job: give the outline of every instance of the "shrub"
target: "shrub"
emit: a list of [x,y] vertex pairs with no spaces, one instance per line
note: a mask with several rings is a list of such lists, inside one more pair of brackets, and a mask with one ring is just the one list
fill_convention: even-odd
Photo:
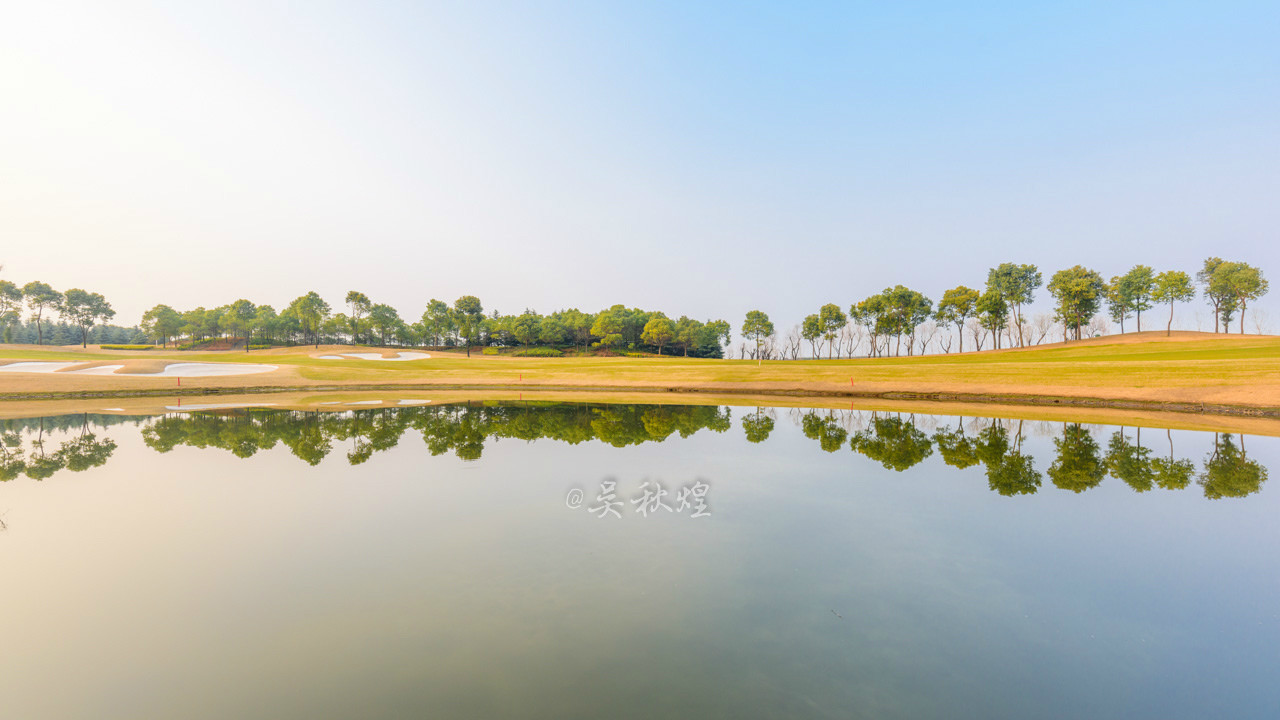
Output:
[[482,351],[483,355],[500,355],[500,350],[496,347],[484,347]]
[[562,357],[563,353],[555,348],[545,347],[534,347],[527,350],[523,350],[511,353],[516,356],[529,357]]
[[149,350],[153,348],[153,346],[149,344],[136,345],[124,344],[105,344],[100,346],[100,348],[106,350]]

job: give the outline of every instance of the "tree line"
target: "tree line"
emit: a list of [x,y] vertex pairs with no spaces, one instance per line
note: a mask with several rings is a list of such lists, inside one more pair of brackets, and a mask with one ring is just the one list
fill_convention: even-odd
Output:
[[[1167,304],[1166,333],[1170,332],[1175,304],[1194,301],[1198,289],[1214,315],[1214,332],[1227,332],[1238,315],[1242,334],[1246,309],[1270,289],[1259,267],[1211,256],[1194,276],[1179,270],[1158,271],[1141,264],[1107,281],[1096,271],[1079,265],[1053,273],[1047,284],[1036,265],[1005,263],[989,270],[983,290],[961,285],[944,291],[937,303],[917,290],[896,284],[845,308],[832,302],[822,306],[780,340],[768,315],[759,309],[748,312],[740,329],[743,340],[738,356],[753,359],[798,359],[806,342],[810,357],[853,357],[860,348],[868,357],[923,354],[935,343],[941,352],[964,351],[967,334],[970,348],[1038,345],[1056,324],[1065,340],[1083,338],[1104,317],[1119,324],[1122,334],[1131,317],[1141,332],[1144,314]],[[404,319],[396,309],[353,289],[337,311],[314,290],[293,300],[282,311],[243,298],[222,306],[179,311],[161,303],[144,312],[140,328],[147,338],[166,347],[173,341],[187,348],[215,338],[243,344],[246,350],[257,345],[337,343],[453,347],[520,347],[523,354],[559,354],[565,350],[594,348],[605,353],[650,352],[697,357],[724,357],[731,339],[731,326],[722,320],[673,319],[661,312],[616,305],[592,314],[573,308],[544,315],[529,309],[517,315],[486,314],[479,298],[467,294],[451,303],[432,298],[418,318]],[[4,342],[26,339],[34,327],[36,344],[42,344],[55,316],[60,320],[54,342],[66,342],[68,328],[77,329],[80,343],[86,346],[94,327],[104,328],[116,314],[103,295],[76,288],[61,292],[38,280],[21,285],[0,279],[0,318]],[[1024,312],[1043,286],[1054,301],[1053,315],[1028,320]]]
[[573,308],[544,315],[529,309],[518,315],[504,315],[496,311],[486,314],[479,298],[467,294],[450,304],[436,298],[429,301],[418,320],[405,320],[393,306],[374,302],[363,292],[350,291],[338,313],[315,291],[296,298],[279,314],[270,305],[256,305],[245,299],[209,310],[202,307],[180,312],[167,305],[157,305],[143,314],[142,329],[165,347],[171,340],[183,339],[189,344],[212,338],[230,338],[265,344],[305,342],[309,344],[336,343],[466,348],[469,357],[472,347],[520,347],[526,353],[535,348],[554,350],[595,348],[615,352],[650,350],[661,354],[675,352],[691,357],[722,357],[722,344],[729,342],[729,324],[722,320],[699,321],[683,315],[674,321],[661,312],[616,305],[593,314]]
[[1174,305],[1195,300],[1198,286],[1214,317],[1214,332],[1229,332],[1231,322],[1239,314],[1239,332],[1244,333],[1244,316],[1249,304],[1266,294],[1270,286],[1259,267],[1211,256],[1194,277],[1178,269],[1160,272],[1141,264],[1107,281],[1096,271],[1079,265],[1053,273],[1046,285],[1036,265],[1005,263],[989,270],[983,291],[962,285],[946,290],[936,304],[921,292],[897,284],[845,308],[832,302],[822,306],[779,341],[773,324],[764,312],[755,309],[746,315],[741,331],[744,341],[742,356],[754,359],[799,359],[805,342],[812,358],[853,357],[865,340],[867,357],[924,354],[942,327],[949,331],[937,341],[939,351],[950,353],[953,339],[949,330],[954,327],[958,353],[964,351],[966,333],[972,348],[1037,345],[1053,328],[1041,318],[1031,323],[1023,311],[1035,301],[1037,291],[1043,286],[1055,302],[1051,321],[1061,329],[1063,340],[1081,339],[1101,313],[1119,325],[1122,334],[1130,317],[1141,332],[1143,313],[1167,304],[1166,334],[1171,333]]

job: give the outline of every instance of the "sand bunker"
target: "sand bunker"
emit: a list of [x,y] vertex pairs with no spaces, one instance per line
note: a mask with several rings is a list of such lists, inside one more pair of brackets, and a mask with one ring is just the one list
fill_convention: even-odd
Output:
[[255,374],[273,371],[279,368],[273,365],[238,363],[172,363],[157,372],[119,372],[125,365],[94,365],[80,369],[73,369],[88,363],[31,361],[24,361],[0,365],[0,372],[37,373],[53,373],[79,375],[108,375],[138,377],[201,377],[242,375]]
[[223,409],[238,409],[258,407],[269,407],[277,405],[277,403],[263,402],[261,403],[235,403],[205,404],[166,406],[166,410],[177,411],[193,411]]
[[414,360],[427,359],[431,357],[429,354],[417,352],[398,352],[394,357],[385,357],[380,353],[343,353],[335,355],[327,355],[317,356],[318,359],[333,360],[354,359],[388,361],[409,361]]

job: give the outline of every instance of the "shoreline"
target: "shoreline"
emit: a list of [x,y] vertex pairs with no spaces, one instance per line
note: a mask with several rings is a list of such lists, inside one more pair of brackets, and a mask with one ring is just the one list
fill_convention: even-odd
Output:
[[123,398],[190,397],[240,395],[268,395],[292,393],[394,392],[565,393],[617,395],[631,393],[647,395],[675,396],[679,395],[772,398],[783,400],[827,399],[868,400],[964,405],[991,405],[1034,408],[1049,407],[1112,410],[1130,410],[1210,416],[1226,416],[1280,419],[1280,407],[1167,400],[1024,393],[1002,393],[920,390],[829,390],[805,388],[771,388],[747,385],[706,387],[691,386],[538,384],[457,383],[343,383],[339,384],[241,386],[218,386],[144,389],[0,392],[0,403],[85,400]]

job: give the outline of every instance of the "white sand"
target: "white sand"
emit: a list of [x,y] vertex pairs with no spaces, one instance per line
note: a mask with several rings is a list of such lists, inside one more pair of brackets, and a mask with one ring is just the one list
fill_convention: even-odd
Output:
[[432,400],[412,399],[401,399],[397,401],[399,405],[414,405],[427,404],[432,402]]
[[63,368],[75,366],[82,363],[64,362],[49,362],[25,361],[23,362],[16,362],[5,365],[0,365],[0,372],[52,373]]
[[378,353],[343,353],[339,355],[329,355],[317,356],[317,359],[333,360],[352,359],[372,360],[381,361],[408,361],[424,359],[428,359],[432,356],[426,353],[414,352],[400,352],[394,357],[384,357]]
[[166,406],[166,409],[176,411],[193,411],[200,410],[263,407],[275,406],[277,403],[265,403],[235,403],[213,404],[206,404],[170,406]]
[[381,405],[383,401],[379,400],[368,400],[364,401],[359,401],[349,402],[345,405]]
[[[109,375],[139,377],[201,377],[243,375],[269,372],[279,368],[273,365],[237,363],[174,363],[155,373],[128,373],[114,372],[124,367],[123,365],[112,365],[93,367],[76,370],[66,370],[64,374],[97,375]],[[88,363],[23,361],[0,365],[0,372],[49,373]]]

